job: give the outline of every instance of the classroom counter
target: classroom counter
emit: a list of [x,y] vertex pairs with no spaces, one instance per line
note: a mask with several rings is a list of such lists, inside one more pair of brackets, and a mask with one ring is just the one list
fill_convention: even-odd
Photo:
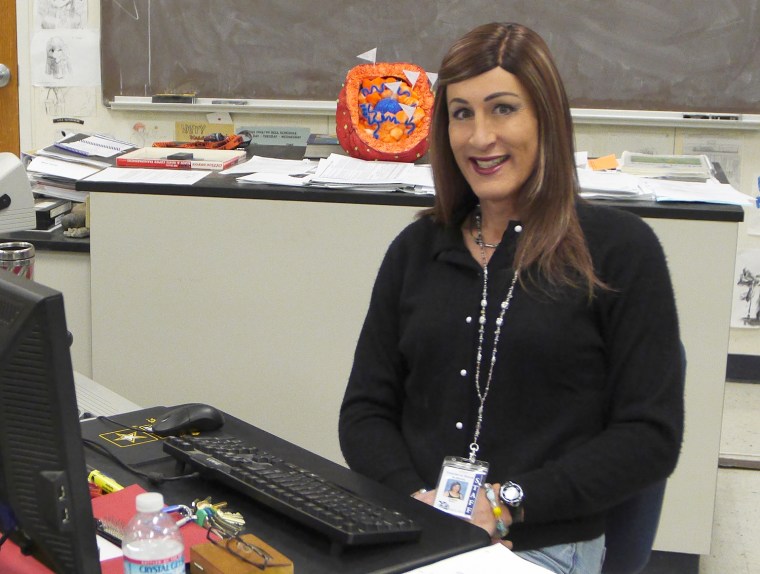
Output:
[[[116,193],[137,193],[142,194],[225,198],[360,204],[375,205],[426,207],[433,206],[433,196],[398,192],[375,192],[331,189],[314,187],[292,187],[237,182],[236,176],[212,173],[195,184],[190,186],[151,184],[109,183],[106,190],[99,182],[80,181],[75,188],[79,191],[106,191]],[[598,200],[602,203],[624,209],[646,218],[703,220],[737,222],[743,220],[743,210],[739,207],[730,205],[642,201],[624,201]],[[254,146],[249,151],[248,156],[256,155],[286,159],[302,159],[306,148],[295,146]]]
[[21,241],[28,242],[34,245],[36,251],[56,251],[86,253],[90,252],[90,243],[89,238],[71,238],[64,235],[62,229],[59,228],[52,231],[29,230],[0,233],[0,242],[11,241]]

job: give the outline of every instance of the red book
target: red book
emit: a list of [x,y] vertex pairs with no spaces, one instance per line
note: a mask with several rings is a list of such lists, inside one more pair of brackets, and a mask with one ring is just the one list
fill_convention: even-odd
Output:
[[242,150],[195,149],[154,147],[146,147],[127,153],[116,158],[116,167],[125,167],[173,169],[190,169],[223,170],[229,168],[245,158],[246,152]]

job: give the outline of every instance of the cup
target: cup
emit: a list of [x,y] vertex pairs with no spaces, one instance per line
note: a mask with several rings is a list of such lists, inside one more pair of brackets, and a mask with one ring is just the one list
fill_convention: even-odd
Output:
[[35,248],[31,243],[17,241],[19,242],[6,242],[0,243],[0,268],[8,270],[20,277],[24,277],[28,279],[33,279],[34,269]]

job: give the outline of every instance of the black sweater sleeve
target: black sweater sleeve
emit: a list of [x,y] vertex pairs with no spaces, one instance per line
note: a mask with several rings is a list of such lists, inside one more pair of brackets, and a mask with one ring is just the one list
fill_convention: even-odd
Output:
[[385,484],[398,491],[411,493],[425,486],[423,480],[415,470],[401,427],[401,414],[403,410],[405,367],[399,348],[399,301],[402,277],[405,268],[403,242],[401,235],[391,245],[384,258],[374,285],[367,314],[358,340],[352,369],[340,411],[339,426],[339,438],[342,452],[350,468]]
[[667,476],[673,471],[679,455],[683,432],[683,391],[684,367],[674,295],[664,253],[655,233],[641,219],[626,213],[608,210],[610,217],[596,215],[590,220],[584,220],[584,229],[597,272],[611,289],[599,293],[593,305],[606,347],[608,404],[605,429],[591,440],[541,467],[509,478],[522,485],[526,493],[526,521],[539,523],[566,519],[601,512],[625,499],[637,490]]

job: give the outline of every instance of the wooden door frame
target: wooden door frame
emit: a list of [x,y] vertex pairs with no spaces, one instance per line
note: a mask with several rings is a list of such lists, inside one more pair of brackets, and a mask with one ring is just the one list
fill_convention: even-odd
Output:
[[10,82],[4,88],[0,88],[0,118],[4,119],[0,131],[0,151],[8,151],[20,155],[19,93],[19,88],[17,28],[17,11],[16,0],[0,0],[0,13],[3,19],[3,25],[9,27],[9,33],[0,33],[0,61],[8,67],[11,73]]

